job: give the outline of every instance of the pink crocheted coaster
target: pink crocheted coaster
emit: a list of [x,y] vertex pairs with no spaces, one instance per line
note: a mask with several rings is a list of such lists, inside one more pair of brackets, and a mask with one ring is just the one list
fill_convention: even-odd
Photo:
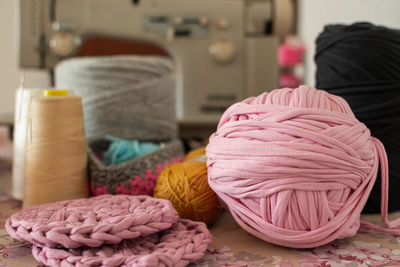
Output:
[[117,244],[126,239],[132,239],[142,236],[150,235],[169,228],[178,220],[178,215],[169,201],[146,196],[110,195],[103,195],[97,197],[45,204],[34,206],[12,215],[6,222],[6,229],[10,236],[21,241],[27,241],[40,246],[72,248],[77,248],[82,246],[97,247],[103,244]]
[[132,267],[157,266],[184,266],[201,258],[204,254],[209,244],[211,243],[212,237],[204,223],[181,219],[170,229],[153,235],[132,240],[126,240],[118,245],[107,245],[97,248],[59,249],[35,246],[33,248],[33,255],[37,261],[50,266],[77,266],[81,267],[92,266],[128,266]]

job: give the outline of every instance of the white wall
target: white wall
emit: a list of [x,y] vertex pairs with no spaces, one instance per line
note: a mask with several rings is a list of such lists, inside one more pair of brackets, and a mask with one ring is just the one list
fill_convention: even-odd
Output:
[[[23,72],[18,67],[17,21],[17,13],[16,6],[17,0],[0,0],[0,118],[12,116],[14,109],[14,91],[19,85],[20,78]],[[25,75],[25,86],[30,87],[48,87],[48,76],[46,72],[38,71],[24,71]]]
[[368,21],[372,23],[386,26],[400,28],[400,0],[299,0],[298,30],[307,47],[306,62],[306,77],[305,84],[315,86],[315,66],[313,58],[315,53],[315,41],[318,35],[326,24],[335,23],[351,23],[361,21]]

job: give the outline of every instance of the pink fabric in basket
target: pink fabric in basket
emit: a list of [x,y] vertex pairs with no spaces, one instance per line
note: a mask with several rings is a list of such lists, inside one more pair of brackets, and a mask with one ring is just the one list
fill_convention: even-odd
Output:
[[[154,189],[155,187],[156,181],[160,173],[163,169],[171,164],[182,162],[185,158],[181,156],[173,158],[171,161],[165,161],[163,165],[157,165],[154,170],[150,169],[147,169],[144,175],[140,176],[136,176],[128,181],[129,185],[127,186],[123,182],[113,188],[115,193],[116,194],[139,195],[146,195],[153,196]],[[92,180],[90,188],[91,195],[96,196],[106,194],[110,194],[110,193],[106,185],[95,185]]]
[[103,195],[97,197],[58,202],[33,206],[11,216],[6,223],[6,229],[10,236],[21,241],[27,241],[40,246],[74,248],[83,246],[98,247],[104,244],[117,244],[124,240],[150,235],[169,228],[178,220],[178,215],[169,201],[146,196],[110,195]]
[[117,245],[105,245],[99,248],[58,249],[35,246],[33,248],[33,254],[36,260],[50,266],[63,266],[67,267],[78,266],[82,267],[91,266],[106,266],[110,267],[115,266],[145,267],[172,266],[177,267],[184,266],[201,258],[204,254],[209,244],[211,243],[212,237],[204,223],[181,219],[172,228],[159,233],[133,240],[126,240]]

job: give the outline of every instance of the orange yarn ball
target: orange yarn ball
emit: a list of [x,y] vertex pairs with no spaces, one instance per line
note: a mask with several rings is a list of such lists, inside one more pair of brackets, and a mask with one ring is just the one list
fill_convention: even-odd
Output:
[[189,160],[171,165],[165,168],[160,174],[157,180],[154,195],[156,197],[170,200],[173,205],[181,217],[197,221],[202,221],[209,225],[215,222],[218,216],[220,211],[218,199],[216,195],[208,185],[207,170],[207,166],[205,162],[197,161],[195,156],[201,156],[201,153],[195,152],[191,154],[188,154]]
[[[195,158],[200,158],[204,156],[205,157],[206,152],[205,147],[200,148],[195,150],[190,151],[187,155],[186,154],[185,161],[192,160],[197,159]],[[200,161],[202,160],[197,160]]]

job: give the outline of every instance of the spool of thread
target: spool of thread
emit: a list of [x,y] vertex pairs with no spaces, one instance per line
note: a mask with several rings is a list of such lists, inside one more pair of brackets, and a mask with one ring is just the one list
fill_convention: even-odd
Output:
[[228,108],[222,116],[216,132],[211,136],[207,149],[207,158],[209,185],[227,206],[238,224],[248,232],[266,241],[283,246],[298,248],[307,248],[325,245],[335,239],[354,236],[360,227],[360,214],[376,181],[379,164],[382,176],[382,220],[388,228],[381,228],[374,225],[363,223],[363,227],[377,229],[400,236],[400,231],[396,229],[387,229],[400,226],[400,218],[392,222],[387,221],[387,199],[388,165],[384,148],[380,141],[371,136],[367,127],[356,119],[349,106],[343,98],[306,86],[302,86],[296,89],[284,88],[247,99]]
[[[25,153],[26,140],[27,136],[28,113],[30,104],[32,99],[43,95],[43,90],[39,89],[20,88],[16,90],[15,101],[14,123],[13,140],[13,154],[12,183],[13,197],[19,200],[23,200],[24,184]],[[73,95],[72,91],[68,90],[68,95]]]
[[13,140],[13,156],[12,179],[12,183],[13,197],[19,200],[23,200],[24,182],[25,151],[26,137],[27,131],[28,115],[29,105],[32,97],[42,95],[42,90],[34,89],[20,88],[16,90],[15,101],[14,123]]
[[153,141],[163,141],[175,139],[177,135],[177,129],[175,109],[175,74],[172,61],[166,58],[159,57],[121,56],[114,56],[110,57],[96,57],[67,59],[58,64],[55,69],[56,87],[63,88],[74,88],[75,94],[81,96],[84,109],[86,136],[89,141],[103,138],[107,134],[117,137],[130,140]]
[[[390,203],[389,211],[400,210],[400,82],[400,30],[388,28],[367,23],[356,23],[351,25],[328,25],[318,37],[316,42],[317,48],[315,59],[317,68],[316,77],[316,84],[319,89],[323,89],[332,94],[341,96],[348,102],[355,115],[361,122],[365,123],[375,137],[379,139],[385,145],[389,162],[389,175],[390,179],[389,194]],[[379,213],[380,209],[381,190],[379,177],[377,182],[372,191],[369,199],[363,212]]]
[[209,225],[213,224],[216,220],[220,212],[219,202],[216,195],[208,185],[207,174],[207,168],[205,154],[205,148],[192,151],[188,154],[185,161],[181,163],[175,163],[165,168],[160,174],[157,180],[154,195],[156,197],[170,200],[173,205],[178,212],[180,217],[197,221],[201,221]]
[[26,143],[25,166],[24,197],[23,204],[25,208],[36,204],[87,197],[88,193],[87,168],[86,142],[84,131],[83,114],[81,98],[77,96],[68,96],[68,91],[58,90],[55,92],[50,92],[44,91],[44,96],[33,98],[29,108],[28,131]]

